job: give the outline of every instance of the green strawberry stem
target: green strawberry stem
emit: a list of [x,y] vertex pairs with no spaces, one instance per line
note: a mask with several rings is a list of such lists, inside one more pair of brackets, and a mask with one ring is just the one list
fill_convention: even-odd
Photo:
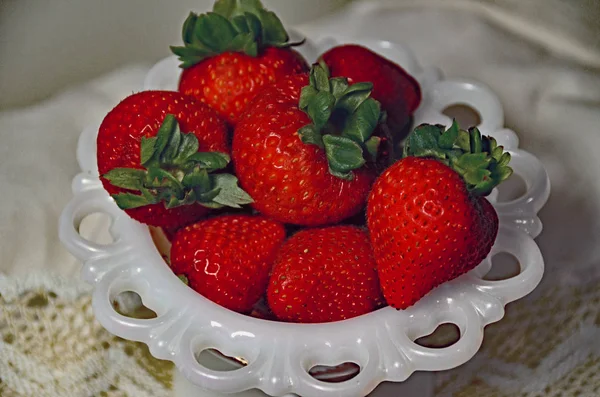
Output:
[[438,159],[458,173],[464,180],[469,191],[474,195],[483,196],[490,194],[492,190],[511,175],[514,171],[508,165],[511,158],[510,153],[504,151],[502,146],[498,146],[496,141],[493,137],[483,136],[476,127],[465,130],[460,129],[457,123],[454,119],[452,126],[446,130],[444,126],[438,125],[423,124],[415,128],[413,132],[408,137],[404,147],[404,156],[427,157]]
[[299,107],[309,115],[313,123],[301,128],[298,132],[300,138],[304,143],[316,145],[325,150],[331,174],[344,180],[352,180],[354,176],[352,171],[361,168],[368,160],[375,161],[377,156],[381,138],[372,135],[379,124],[384,121],[385,114],[382,110],[379,102],[370,97],[373,87],[371,82],[363,82],[350,85],[345,77],[330,78],[328,67],[324,62],[312,66],[310,73],[310,84],[302,89],[299,103]]
[[176,276],[187,286],[189,286],[189,281],[187,277],[184,275],[183,274]]
[[121,209],[130,209],[163,202],[166,208],[170,208],[197,203],[209,208],[221,208],[225,206],[236,208],[253,202],[252,198],[238,186],[236,177],[227,173],[212,174],[212,172],[225,168],[231,159],[228,154],[217,152],[198,152],[199,144],[197,137],[191,133],[182,133],[174,115],[167,114],[156,136],[150,138],[142,137],[141,144],[140,162],[144,169],[124,168],[116,168],[103,175],[112,185],[124,189],[137,193],[120,193],[112,196]]
[[182,68],[188,68],[200,62],[204,59],[225,52],[242,52],[250,56],[255,57],[267,47],[277,47],[281,48],[298,45],[303,42],[290,43],[288,34],[276,14],[265,9],[259,0],[217,0],[213,7],[213,11],[203,14],[190,13],[184,23],[182,32],[183,46],[171,46],[171,51],[180,58]]

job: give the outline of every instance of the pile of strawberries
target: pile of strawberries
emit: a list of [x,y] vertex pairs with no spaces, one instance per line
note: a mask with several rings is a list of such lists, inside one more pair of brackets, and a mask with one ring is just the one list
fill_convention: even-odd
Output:
[[202,15],[190,14],[183,27],[183,46],[171,48],[183,63],[178,92],[144,91],[125,98],[104,119],[97,138],[97,160],[103,186],[132,219],[163,230],[172,242],[169,264],[175,274],[197,292],[228,309],[255,316],[258,301],[267,302],[261,316],[291,322],[329,322],[362,315],[387,304],[401,310],[411,306],[433,288],[472,269],[488,255],[499,227],[495,210],[484,197],[513,171],[508,167],[510,156],[489,137],[482,137],[476,128],[465,131],[456,126],[419,125],[398,148],[422,96],[417,82],[399,66],[359,45],[343,45],[327,51],[312,68],[296,51],[278,17],[255,0],[217,0],[212,11]]

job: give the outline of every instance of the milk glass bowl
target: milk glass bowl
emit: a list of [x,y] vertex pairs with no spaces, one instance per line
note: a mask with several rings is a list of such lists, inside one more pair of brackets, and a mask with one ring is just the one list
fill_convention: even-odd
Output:
[[[120,337],[146,343],[154,357],[172,361],[191,383],[209,390],[231,393],[256,388],[275,396],[293,393],[305,396],[365,396],[383,381],[403,382],[415,371],[442,371],[461,365],[474,355],[482,343],[484,326],[502,319],[505,305],[530,293],[541,280],[545,263],[534,239],[541,231],[542,225],[537,215],[549,196],[549,179],[543,166],[535,156],[518,148],[519,140],[515,132],[505,128],[502,105],[490,89],[476,82],[464,80],[445,80],[435,67],[421,67],[408,48],[400,44],[377,40],[347,40],[337,37],[309,40],[300,50],[310,62],[319,54],[338,43],[352,42],[364,45],[401,65],[420,82],[424,100],[415,115],[415,125],[423,122],[448,125],[452,122],[443,112],[450,106],[463,103],[479,113],[481,133],[493,136],[512,156],[512,167],[525,183],[525,193],[510,201],[498,201],[498,190],[489,197],[501,220],[498,236],[489,257],[470,272],[435,289],[413,306],[401,311],[388,307],[345,321],[320,324],[292,324],[257,319],[230,311],[210,301],[186,286],[171,271],[155,247],[147,227],[129,218],[103,189],[98,177],[95,142],[99,124],[90,125],[80,136],[77,155],[82,172],[74,178],[72,186],[74,197],[63,211],[60,222],[60,238],[69,251],[83,262],[82,278],[94,286],[93,307],[96,317],[107,330]],[[112,220],[110,231],[115,241],[104,246],[87,240],[78,233],[80,223],[86,216],[98,212],[108,214]],[[143,89],[176,89],[179,72],[175,56],[159,62],[149,71]],[[157,314],[157,318],[147,319],[130,318],[117,312],[112,303],[119,294],[126,291],[139,293],[143,303]],[[442,323],[454,323],[460,331],[460,338],[453,345],[442,348],[428,348],[414,342],[418,338],[431,333]],[[197,358],[201,351],[215,349],[227,356],[244,358],[248,365],[232,371],[219,371],[205,367]],[[509,253],[519,261],[520,272],[511,278],[495,281],[483,279],[492,267],[492,257],[500,253]],[[327,382],[323,376],[312,376],[309,372],[314,366],[335,366],[349,362],[356,363],[361,370],[351,379],[335,383]]]

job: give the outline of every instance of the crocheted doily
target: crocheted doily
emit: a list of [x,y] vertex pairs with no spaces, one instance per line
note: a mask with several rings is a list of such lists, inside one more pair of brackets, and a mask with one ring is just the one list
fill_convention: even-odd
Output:
[[[95,320],[91,306],[90,287],[78,281],[47,277],[30,277],[19,279],[11,279],[0,276],[0,397],[82,397],[92,396],[115,397],[163,397],[172,396],[172,363],[154,359],[143,344],[123,340],[111,335]],[[150,314],[139,310],[129,315],[146,316]]]

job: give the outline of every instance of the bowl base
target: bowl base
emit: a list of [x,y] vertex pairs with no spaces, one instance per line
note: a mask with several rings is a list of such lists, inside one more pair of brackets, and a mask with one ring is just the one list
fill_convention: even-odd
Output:
[[[433,396],[434,374],[429,372],[415,372],[406,382],[400,383],[384,382],[379,385],[368,397],[429,397]],[[224,394],[205,390],[198,387],[189,382],[179,371],[175,371],[173,383],[174,385],[175,397],[266,397],[267,395],[258,390],[251,390],[239,393],[231,394]],[[211,358],[215,361],[214,365],[222,365],[222,361],[216,358]],[[296,397],[292,393],[285,397]]]

